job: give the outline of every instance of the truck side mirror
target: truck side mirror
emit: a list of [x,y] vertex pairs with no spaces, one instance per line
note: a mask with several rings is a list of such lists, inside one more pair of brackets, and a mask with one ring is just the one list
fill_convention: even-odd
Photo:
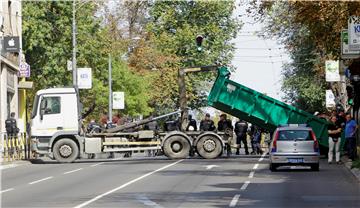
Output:
[[45,109],[40,109],[40,120],[43,120],[43,116],[45,113]]
[[43,120],[43,117],[45,113],[45,111],[47,104],[47,100],[42,97],[40,104],[40,120]]

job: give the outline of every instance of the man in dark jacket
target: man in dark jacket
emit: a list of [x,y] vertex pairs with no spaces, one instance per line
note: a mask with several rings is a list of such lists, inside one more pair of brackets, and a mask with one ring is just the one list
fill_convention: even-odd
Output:
[[241,145],[241,141],[244,145],[246,155],[248,155],[249,154],[247,140],[247,134],[246,134],[248,129],[248,125],[246,121],[242,120],[239,119],[235,124],[235,129],[234,129],[236,136],[237,148],[236,155],[239,155],[239,150]]
[[210,118],[210,114],[208,112],[205,116],[205,117],[200,123],[200,131],[214,131],[215,129],[214,120],[213,122]]
[[233,128],[232,123],[230,119],[227,119],[227,115],[225,114],[221,114],[220,117],[220,119],[218,123],[218,131],[223,131],[223,132],[227,130],[228,129],[233,130]]
[[[192,130],[193,131],[197,131],[197,124],[195,119],[192,119],[192,115],[188,115],[188,121],[189,121],[188,125],[186,129],[186,131]],[[193,128],[190,128],[191,127]]]
[[8,136],[16,136],[19,132],[19,128],[18,130],[17,123],[15,117],[15,113],[13,112],[11,112],[10,116],[11,117],[5,120],[5,125],[6,131]]
[[230,119],[227,119],[227,118],[226,114],[221,114],[220,117],[220,119],[218,123],[218,131],[226,132],[226,135],[225,135],[229,141],[226,145],[226,150],[228,158],[231,154],[231,146],[229,142],[231,142],[232,135],[233,129],[232,123]]

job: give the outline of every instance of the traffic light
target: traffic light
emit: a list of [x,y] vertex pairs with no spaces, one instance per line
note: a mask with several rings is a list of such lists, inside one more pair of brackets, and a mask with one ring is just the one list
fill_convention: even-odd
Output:
[[352,86],[348,85],[346,88],[347,93],[348,101],[347,100],[348,105],[353,105],[354,94],[354,90]]
[[204,37],[202,35],[198,35],[196,38],[197,51],[199,52],[202,51],[202,44]]

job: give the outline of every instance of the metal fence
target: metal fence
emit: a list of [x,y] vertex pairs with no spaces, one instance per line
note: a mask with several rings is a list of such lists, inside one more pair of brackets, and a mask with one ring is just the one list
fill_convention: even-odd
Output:
[[1,161],[6,161],[8,162],[18,160],[25,160],[30,159],[31,155],[30,154],[30,140],[27,135],[26,133],[20,133],[16,135],[8,135],[5,133],[0,133],[0,149],[1,157],[4,159]]

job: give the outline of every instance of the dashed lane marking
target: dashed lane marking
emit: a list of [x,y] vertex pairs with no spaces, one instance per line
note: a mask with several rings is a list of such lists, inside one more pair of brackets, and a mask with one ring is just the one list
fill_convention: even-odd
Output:
[[255,164],[253,168],[255,170],[258,168],[259,164]]
[[67,174],[79,171],[83,169],[84,168],[78,168],[80,169],[71,170],[73,171],[64,172],[63,174]]
[[251,178],[253,178],[255,173],[255,171],[251,171],[248,177]]
[[8,192],[14,190],[14,188],[8,188],[10,189],[2,190],[1,189],[0,194],[3,193]]
[[91,167],[95,167],[99,165],[104,164],[104,162],[102,162],[92,165],[91,166]]
[[31,185],[38,183],[43,181],[48,180],[52,178],[53,178],[53,176],[49,176],[51,177],[48,177],[35,181],[28,183]]
[[236,194],[233,198],[229,205],[229,207],[235,207],[241,195],[240,194]]
[[246,181],[242,186],[240,189],[242,190],[246,190],[247,187],[250,183],[250,181]]

